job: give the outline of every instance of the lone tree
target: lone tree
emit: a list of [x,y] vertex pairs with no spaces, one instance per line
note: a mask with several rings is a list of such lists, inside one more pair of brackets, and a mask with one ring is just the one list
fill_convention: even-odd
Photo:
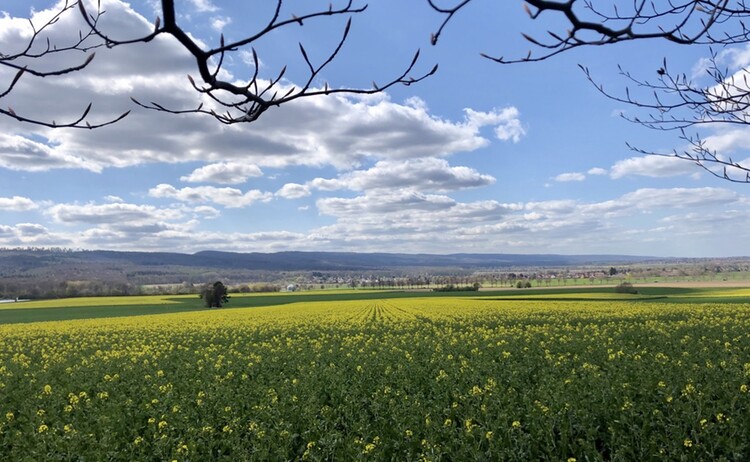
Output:
[[[42,24],[36,24],[29,19],[28,42],[16,51],[0,50],[0,67],[15,71],[8,83],[0,83],[0,101],[14,90],[20,80],[32,77],[47,78],[78,72],[86,68],[95,58],[97,49],[147,44],[160,36],[171,36],[194,58],[195,74],[186,76],[200,100],[192,107],[184,108],[169,107],[158,101],[143,102],[131,97],[133,103],[146,109],[175,114],[193,113],[209,115],[224,124],[253,122],[269,109],[305,97],[336,94],[353,94],[366,95],[380,93],[395,85],[411,85],[435,73],[437,66],[414,77],[410,74],[415,70],[419,56],[418,50],[401,73],[379,84],[373,81],[371,88],[331,87],[328,83],[318,84],[322,72],[337,56],[347,40],[351,27],[351,18],[366,11],[367,4],[355,4],[353,0],[332,3],[323,8],[300,12],[286,11],[283,0],[277,0],[266,22],[256,30],[239,39],[227,41],[222,34],[218,42],[208,47],[197,40],[180,24],[179,19],[184,16],[175,5],[175,0],[160,0],[157,7],[161,14],[155,18],[151,33],[127,37],[111,36],[101,24],[105,12],[100,0],[60,0],[57,12]],[[339,40],[321,61],[313,61],[303,44],[299,43],[300,58],[308,74],[307,79],[298,86],[290,86],[282,82],[288,66],[269,72],[267,77],[259,75],[260,59],[255,46],[282,28],[301,27],[308,23],[333,17],[346,17]],[[128,115],[129,111],[103,122],[92,123],[88,120],[93,104],[88,104],[76,119],[64,121],[44,120],[25,116],[21,107],[11,108],[0,104],[0,113],[19,121],[50,127],[96,128],[115,123]],[[68,43],[56,43],[49,32],[63,16],[77,13],[83,20],[84,28]],[[249,54],[254,65],[252,75],[246,76],[242,83],[228,79],[222,71],[231,55],[239,55],[244,52]],[[77,57],[75,63],[50,69],[61,55]],[[201,96],[207,96],[208,104],[200,102]]]
[[229,299],[227,289],[222,282],[218,281],[211,285],[206,285],[201,292],[201,297],[204,301],[205,306],[209,308],[215,307],[220,308],[223,304],[228,303]]
[[[700,84],[690,77],[690,72],[671,70],[665,57],[660,67],[654,70],[655,78],[639,77],[620,67],[620,73],[629,84],[622,93],[609,92],[596,82],[586,66],[579,65],[589,80],[605,97],[644,110],[645,116],[622,116],[628,120],[654,130],[678,132],[678,138],[688,144],[688,149],[676,149],[666,155],[627,144],[633,151],[643,154],[672,157],[693,162],[714,176],[733,182],[750,183],[750,164],[738,162],[712,149],[698,133],[698,128],[708,124],[750,125],[750,73],[746,67],[732,72],[721,65],[719,48],[750,43],[750,29],[746,23],[750,17],[750,5],[743,0],[686,0],[655,2],[649,0],[611,1],[577,0],[525,0],[523,6],[532,21],[542,17],[554,20],[560,29],[522,35],[533,47],[529,53],[508,57],[501,54],[481,53],[484,57],[501,64],[526,63],[545,60],[578,47],[611,45],[615,43],[642,40],[663,40],[676,44],[706,46],[708,59],[704,62],[709,84]],[[471,6],[474,0],[427,0],[432,9],[443,15],[443,20],[432,37],[432,45],[436,44],[452,19],[461,11]]]

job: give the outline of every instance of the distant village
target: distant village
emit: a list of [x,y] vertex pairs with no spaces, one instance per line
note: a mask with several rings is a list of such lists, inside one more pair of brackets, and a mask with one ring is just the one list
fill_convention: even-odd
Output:
[[0,301],[8,304],[17,300],[91,296],[107,296],[157,294],[199,294],[205,285],[220,281],[233,293],[293,292],[316,290],[356,289],[423,290],[449,290],[469,288],[477,290],[595,285],[648,284],[673,282],[750,281],[750,258],[700,259],[670,259],[631,263],[545,267],[538,266],[480,267],[399,267],[368,270],[253,270],[237,267],[197,267],[165,262],[161,264],[140,264],[113,260],[81,261],[59,258],[73,252],[30,251],[23,255],[8,254],[4,264],[0,266]]

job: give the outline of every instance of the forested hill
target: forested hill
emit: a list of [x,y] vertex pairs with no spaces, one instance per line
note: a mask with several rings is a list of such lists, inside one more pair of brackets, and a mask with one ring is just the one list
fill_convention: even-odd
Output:
[[622,264],[655,259],[651,257],[614,255],[563,255],[545,254],[535,255],[513,254],[453,254],[449,255],[322,252],[235,253],[229,252],[207,251],[190,254],[154,252],[68,251],[35,249],[31,250],[0,249],[0,276],[5,275],[41,271],[62,267],[88,274],[90,268],[106,272],[118,272],[148,267],[180,267],[223,270],[227,269],[273,271],[358,271],[406,268],[446,268],[469,269],[545,266],[562,266]]

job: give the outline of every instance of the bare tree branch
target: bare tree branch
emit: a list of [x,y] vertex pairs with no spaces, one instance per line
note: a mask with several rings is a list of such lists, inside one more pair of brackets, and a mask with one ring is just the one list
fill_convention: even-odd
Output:
[[[149,42],[161,35],[173,36],[194,58],[198,77],[187,76],[195,92],[208,98],[209,105],[202,102],[192,108],[168,108],[157,102],[143,103],[132,97],[133,102],[142,108],[176,114],[194,113],[207,114],[225,124],[255,121],[268,109],[305,97],[338,94],[353,94],[368,95],[382,92],[396,85],[411,85],[437,72],[437,67],[413,76],[419,55],[419,50],[402,73],[379,85],[373,82],[372,88],[329,87],[328,83],[318,84],[324,71],[338,56],[349,36],[352,16],[363,13],[368,5],[355,6],[353,0],[346,0],[339,8],[330,4],[327,8],[282,18],[284,1],[278,0],[269,19],[259,30],[237,40],[226,41],[222,35],[218,45],[204,49],[179,25],[174,0],[161,0],[161,17],[157,17],[149,34],[128,38],[111,37],[101,26],[100,20],[104,12],[97,1],[95,11],[90,11],[83,0],[65,0],[59,10],[45,24],[35,25],[30,21],[31,37],[22,49],[12,54],[0,54],[0,66],[16,71],[5,88],[0,88],[0,99],[9,95],[17,86],[20,80],[30,77],[52,77],[80,71],[87,67],[95,57],[95,49],[103,47],[111,48]],[[294,87],[285,84],[286,65],[271,79],[263,79],[259,74],[259,59],[254,44],[278,30],[328,18],[348,17],[338,42],[322,61],[316,62],[311,59],[304,45],[300,43],[299,49],[308,74],[302,85]],[[90,103],[76,120],[57,122],[26,117],[12,107],[0,108],[0,113],[20,121],[48,127],[95,128],[116,123],[128,115],[129,111],[104,122],[92,123],[87,120],[91,109]],[[44,42],[45,32],[56,24],[63,16],[76,9],[87,26],[72,43],[64,45]],[[220,78],[227,54],[236,52],[243,48],[249,48],[254,62],[253,74],[246,83],[240,84]],[[35,65],[42,62],[45,57],[55,54],[81,52],[84,56],[81,61],[61,68],[47,70]]]
[[[750,6],[743,0],[669,0],[661,3],[648,0],[617,1],[571,0],[524,0],[524,10],[533,21],[544,14],[554,15],[566,25],[564,31],[547,31],[542,35],[521,34],[534,47],[527,54],[509,58],[483,53],[484,57],[501,64],[510,64],[542,61],[578,47],[610,45],[621,42],[640,40],[664,40],[675,44],[722,47],[750,43],[750,31],[744,22],[750,15]],[[663,131],[680,131],[679,139],[688,144],[688,149],[662,154],[627,145],[637,153],[672,157],[693,162],[715,176],[733,182],[750,183],[750,168],[711,150],[698,134],[688,135],[686,129],[722,124],[750,126],[750,73],[747,68],[733,71],[722,67],[719,54],[710,48],[705,71],[710,80],[708,84],[695,82],[684,73],[671,71],[665,58],[654,80],[637,77],[619,67],[620,73],[628,84],[622,93],[612,93],[595,80],[586,66],[580,66],[586,77],[597,90],[609,99],[646,111],[646,117],[623,115],[625,119],[651,129]],[[432,9],[445,16],[431,40],[434,45],[449,21],[473,0],[452,0],[451,6],[438,6],[435,0],[427,0]]]
[[[206,95],[221,108],[220,112],[201,103],[194,108],[182,109],[168,108],[156,102],[145,103],[132,98],[138,106],[148,109],[175,114],[196,113],[206,114],[225,124],[231,124],[255,121],[268,109],[305,97],[338,94],[353,94],[368,95],[382,92],[395,85],[410,85],[426,78],[437,71],[437,66],[415,77],[410,75],[415,68],[419,55],[418,50],[410,63],[400,75],[381,85],[374,84],[370,89],[350,88],[330,88],[326,82],[322,89],[314,86],[323,71],[338,55],[348,38],[351,26],[351,16],[364,12],[368,5],[357,7],[349,0],[339,9],[329,5],[328,9],[316,11],[281,19],[283,0],[278,0],[271,18],[262,29],[241,39],[227,43],[222,35],[218,46],[208,49],[201,48],[177,22],[174,0],[160,0],[163,19],[157,18],[152,32],[144,36],[124,40],[111,37],[99,28],[95,20],[96,16],[88,13],[82,1],[78,3],[80,12],[93,32],[104,41],[107,47],[116,47],[140,42],[147,43],[161,34],[171,35],[194,57],[201,84],[196,83],[196,79],[188,75],[189,82],[199,94]],[[308,71],[308,78],[300,87],[283,88],[282,81],[286,71],[285,65],[274,78],[266,80],[260,78],[258,72],[259,59],[253,44],[280,28],[297,25],[303,26],[306,22],[333,16],[349,16],[341,37],[326,59],[318,64],[312,62],[304,46],[299,44],[300,53]],[[241,85],[219,78],[226,53],[235,52],[243,47],[250,47],[255,65],[252,76],[247,83]]]
[[[39,26],[29,20],[31,35],[23,48],[13,53],[0,53],[0,67],[12,69],[17,71],[12,79],[4,90],[0,90],[0,99],[9,95],[14,89],[22,78],[27,76],[40,77],[46,77],[59,76],[79,71],[87,67],[95,57],[95,49],[101,47],[102,43],[91,41],[95,37],[94,30],[103,12],[99,10],[90,17],[91,30],[80,31],[77,37],[72,43],[65,45],[51,43],[49,39],[44,39],[44,34],[65,14],[76,7],[78,1],[65,0],[61,8],[48,20]],[[114,118],[100,122],[92,123],[87,119],[93,104],[89,104],[76,119],[59,122],[39,119],[25,116],[10,107],[4,108],[0,107],[0,114],[10,117],[19,121],[52,128],[80,128],[91,129],[110,125],[119,121],[128,115],[130,110]],[[64,53],[68,54],[80,51],[85,57],[77,64],[46,70],[31,65],[40,61],[46,56]]]
[[688,135],[683,129],[679,138],[688,143],[689,148],[681,151],[675,150],[668,154],[653,152],[636,147],[628,143],[628,147],[633,151],[641,154],[665,157],[670,157],[688,161],[694,163],[713,176],[728,181],[736,183],[750,183],[750,166],[742,165],[731,158],[722,156],[707,146],[706,142],[697,135]]
[[[633,40],[660,39],[679,44],[714,44],[728,45],[748,42],[750,31],[744,24],[743,19],[750,17],[750,11],[743,0],[689,0],[658,2],[647,0],[635,0],[631,2],[580,0],[557,1],[551,0],[524,0],[524,9],[533,21],[546,13],[559,15],[569,24],[563,32],[545,31],[544,38],[528,34],[522,34],[524,38],[541,51],[537,54],[530,52],[517,58],[507,58],[486,53],[482,55],[499,63],[516,63],[541,61],[572,49],[584,46],[598,46]],[[438,7],[435,0],[427,0],[430,6],[445,17],[433,39],[434,44],[447,23],[473,0],[462,0],[449,7]],[[611,11],[605,11],[606,5],[611,5]],[[721,27],[727,25],[731,28]]]

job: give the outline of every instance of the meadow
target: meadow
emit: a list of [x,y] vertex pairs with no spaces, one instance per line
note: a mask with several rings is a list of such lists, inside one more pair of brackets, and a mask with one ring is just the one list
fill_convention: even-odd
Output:
[[[626,299],[598,291],[572,293],[526,292],[514,299],[503,293],[391,296],[383,292],[360,297],[354,292],[322,300],[286,295],[232,298],[233,309],[201,310],[196,299],[135,300],[133,307],[174,307],[184,303],[196,310],[154,315],[112,317],[93,300],[88,308],[100,310],[105,317],[85,319],[0,325],[0,460],[142,460],[146,461],[276,460],[750,460],[750,308],[747,289],[660,290]],[[51,301],[5,311],[77,310],[89,302],[54,307]]]

